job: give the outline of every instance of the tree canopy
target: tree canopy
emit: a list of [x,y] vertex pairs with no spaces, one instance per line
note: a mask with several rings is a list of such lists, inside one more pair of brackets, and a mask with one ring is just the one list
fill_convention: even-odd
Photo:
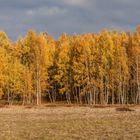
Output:
[[23,104],[35,104],[39,105],[43,102],[53,102],[60,101],[67,102],[68,104],[72,103],[83,104],[140,104],[140,28],[137,26],[136,32],[132,33],[105,30],[95,34],[94,33],[90,33],[78,35],[75,34],[70,36],[65,33],[61,34],[59,38],[56,40],[51,36],[45,33],[37,33],[34,31],[29,31],[24,38],[20,38],[14,43],[10,40],[4,32],[0,32],[0,96],[1,100],[4,100],[11,104],[15,101],[19,101]]

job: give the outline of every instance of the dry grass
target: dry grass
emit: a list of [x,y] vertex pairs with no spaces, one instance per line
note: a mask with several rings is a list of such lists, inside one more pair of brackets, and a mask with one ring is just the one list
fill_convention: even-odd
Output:
[[32,108],[18,107],[0,108],[0,139],[3,140],[79,140],[103,140],[127,140],[131,139],[135,140],[140,139],[140,107],[132,107],[136,111],[128,112],[124,112],[116,111],[116,107],[108,108],[101,108],[79,107],[47,107],[34,107]]

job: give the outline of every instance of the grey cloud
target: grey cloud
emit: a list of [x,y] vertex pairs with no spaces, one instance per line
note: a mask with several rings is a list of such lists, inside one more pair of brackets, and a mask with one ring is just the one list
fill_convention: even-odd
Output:
[[134,31],[135,26],[140,23],[139,16],[140,18],[140,10],[139,12],[140,1],[138,0],[81,0],[0,0],[0,30],[6,31],[10,38],[14,40],[20,35],[25,35],[27,30],[32,28],[33,29],[42,32],[48,32],[55,37],[57,37],[63,32],[67,32],[68,34],[72,34],[75,32],[79,33],[92,32],[96,32],[102,30],[103,28],[107,28],[111,29],[114,28],[122,30]]

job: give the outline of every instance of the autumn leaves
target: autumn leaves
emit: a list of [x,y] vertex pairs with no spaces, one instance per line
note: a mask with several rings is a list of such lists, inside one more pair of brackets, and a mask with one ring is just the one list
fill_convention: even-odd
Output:
[[140,52],[140,33],[138,29],[134,34],[130,34],[123,32],[109,31],[105,31],[95,34],[88,34],[68,36],[67,34],[63,33],[58,40],[54,40],[51,36],[42,33],[38,34],[33,31],[29,31],[25,37],[20,39],[14,44],[10,41],[4,33],[0,33],[0,92],[1,98],[7,100],[11,105],[16,100],[22,101],[22,104],[41,104],[43,99],[50,102],[61,101],[69,103],[76,103],[80,104],[84,103],[89,104],[120,104],[133,103],[137,104],[140,103],[140,77],[139,79],[140,71]]

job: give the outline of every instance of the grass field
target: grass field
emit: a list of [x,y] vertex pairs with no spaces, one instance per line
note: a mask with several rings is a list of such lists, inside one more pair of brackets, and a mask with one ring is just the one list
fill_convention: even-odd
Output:
[[133,107],[134,111],[130,112],[126,112],[116,111],[116,107],[101,108],[79,107],[44,107],[36,108],[14,107],[9,107],[7,108],[0,108],[0,140],[79,140],[92,140],[96,139],[110,140],[136,140],[140,139],[140,107]]

